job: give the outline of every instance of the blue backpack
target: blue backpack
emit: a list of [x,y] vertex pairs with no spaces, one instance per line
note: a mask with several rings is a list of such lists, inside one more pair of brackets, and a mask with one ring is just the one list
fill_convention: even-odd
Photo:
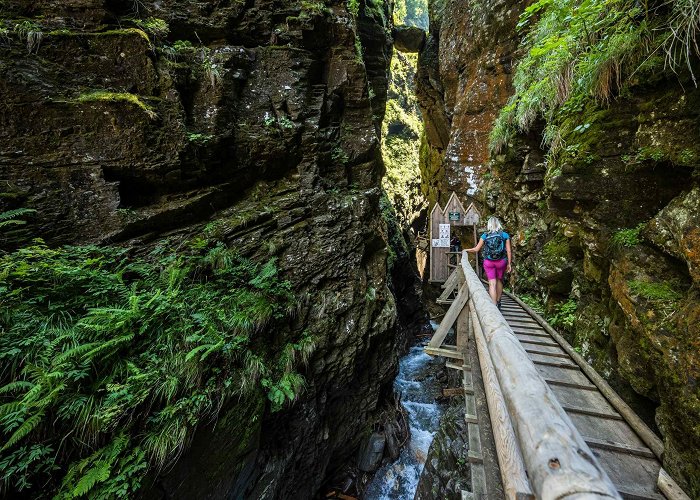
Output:
[[488,260],[498,260],[505,259],[507,256],[505,246],[505,239],[502,232],[495,233],[488,233],[484,240],[483,253],[483,257]]

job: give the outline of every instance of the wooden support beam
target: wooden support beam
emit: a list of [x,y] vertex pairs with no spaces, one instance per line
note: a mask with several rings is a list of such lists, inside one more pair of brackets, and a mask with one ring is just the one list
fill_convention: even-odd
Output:
[[474,340],[476,345],[492,427],[504,492],[509,500],[515,500],[521,495],[534,499],[534,495],[528,479],[526,470],[505,401],[503,397],[493,363],[488,351],[485,339],[475,311],[471,312],[473,328]]
[[572,498],[621,498],[606,473],[589,447],[557,400],[555,395],[535,367],[508,324],[491,300],[465,257],[462,261],[467,285],[471,294],[470,298],[485,340],[496,374],[523,456],[531,486],[539,499],[547,500]]
[[456,268],[448,277],[442,286],[443,289],[453,290],[459,283],[461,273]]
[[668,473],[662,468],[660,468],[657,485],[662,493],[670,500],[690,500],[690,497],[682,490]]
[[456,349],[456,346],[451,346],[447,345],[437,348],[427,346],[423,349],[426,353],[432,356],[438,356],[445,357],[462,361],[464,360],[463,354]]
[[518,298],[508,292],[503,292],[514,300],[532,316],[570,356],[573,360],[596,386],[612,406],[619,412],[647,446],[652,450],[658,459],[662,461],[664,449],[663,442],[619,396],[609,385],[585,360],[580,354],[576,352],[566,340],[557,332],[538,314]]
[[469,297],[469,290],[465,283],[459,289],[457,296],[444,317],[438,328],[434,334],[428,345],[432,348],[436,348],[440,347],[448,333],[450,328],[452,327]]

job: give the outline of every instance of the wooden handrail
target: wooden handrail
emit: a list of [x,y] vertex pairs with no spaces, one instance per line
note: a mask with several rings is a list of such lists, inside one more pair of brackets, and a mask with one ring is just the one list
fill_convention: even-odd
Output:
[[513,333],[510,327],[491,300],[470,264],[465,252],[462,257],[462,267],[466,281],[469,299],[486,342],[493,365],[520,447],[532,487],[538,498],[546,500],[572,498],[621,498],[600,464]]

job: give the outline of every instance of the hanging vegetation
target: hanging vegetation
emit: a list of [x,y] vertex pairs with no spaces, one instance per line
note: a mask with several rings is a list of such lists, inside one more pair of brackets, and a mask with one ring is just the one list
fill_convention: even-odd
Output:
[[34,245],[0,257],[0,459],[1,482],[3,492],[58,491],[58,498],[88,494],[94,498],[125,497],[137,489],[149,468],[163,468],[176,459],[190,441],[197,426],[212,422],[229,400],[261,400],[266,394],[274,411],[298,396],[305,383],[296,366],[307,360],[314,342],[304,334],[274,333],[271,327],[293,314],[295,306],[290,283],[280,279],[274,259],[258,265],[220,244],[196,238],[185,251],[170,251],[163,244],[145,258],[131,258],[123,248],[93,246],[50,248],[38,240]]
[[527,53],[518,65],[514,78],[515,93],[503,109],[491,132],[491,149],[493,153],[501,151],[510,141],[515,133],[528,131],[538,118],[543,118],[547,122],[542,141],[554,153],[563,146],[562,136],[571,131],[562,129],[565,118],[581,113],[589,101],[605,102],[625,91],[627,85],[643,80],[653,80],[655,74],[668,70],[676,72],[688,71],[693,82],[697,83],[694,65],[700,52],[698,41],[700,30],[700,0],[683,0],[638,2],[630,0],[539,0],[525,9],[518,26],[524,31],[523,48]]

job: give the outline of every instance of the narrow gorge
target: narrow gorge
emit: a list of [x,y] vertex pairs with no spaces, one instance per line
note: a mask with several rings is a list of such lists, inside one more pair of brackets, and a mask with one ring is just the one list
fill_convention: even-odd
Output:
[[[700,136],[700,1],[638,2],[630,0],[395,0],[1,0],[0,9],[0,377],[0,498],[242,498],[249,499],[382,498],[459,498],[471,487],[463,399],[445,396],[440,387],[460,384],[439,356],[428,363],[421,349],[447,308],[436,303],[441,285],[429,281],[429,214],[437,202],[444,207],[453,192],[486,216],[498,215],[512,238],[514,268],[508,288],[545,317],[664,440],[663,466],[692,498],[700,498]],[[430,422],[412,459],[399,458],[402,449],[412,451],[410,405],[430,405]],[[415,492],[391,490],[393,471],[402,469]]]

